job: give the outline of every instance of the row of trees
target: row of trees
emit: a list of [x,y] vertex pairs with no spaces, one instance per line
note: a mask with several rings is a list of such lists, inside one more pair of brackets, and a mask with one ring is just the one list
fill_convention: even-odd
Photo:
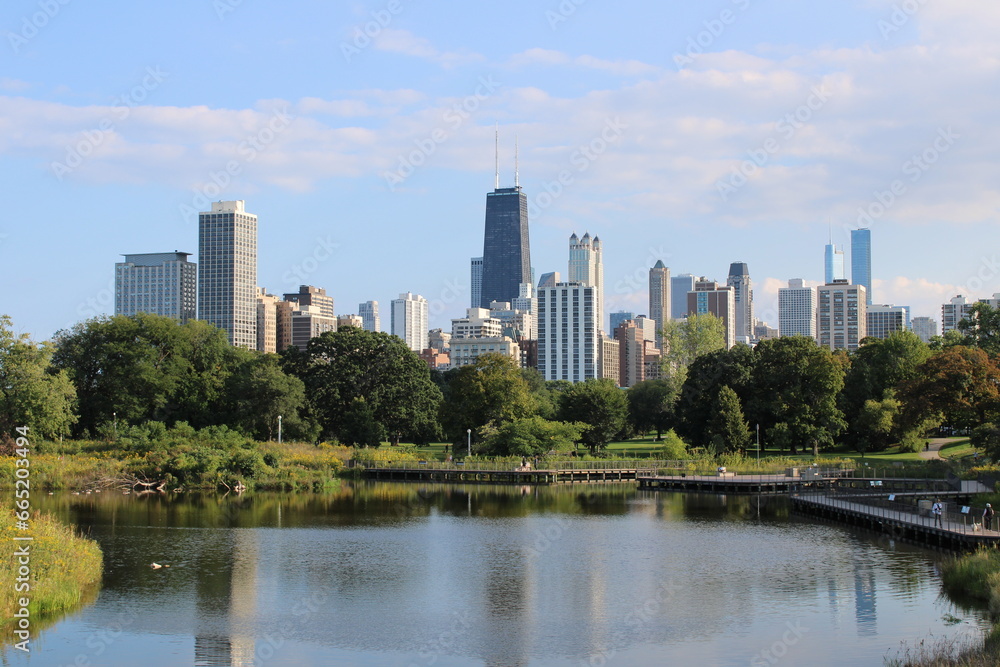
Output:
[[472,366],[433,374],[397,337],[348,328],[313,339],[305,352],[291,348],[276,356],[229,347],[223,332],[199,320],[182,324],[150,314],[95,318],[58,333],[53,343],[37,344],[13,333],[10,318],[0,318],[0,433],[29,422],[42,437],[107,435],[120,424],[186,423],[195,428],[223,425],[260,440],[275,439],[280,416],[286,438],[303,440],[334,439],[353,446],[442,439],[464,445],[470,429],[476,452],[529,456],[582,444],[596,454],[608,441],[638,432],[675,430],[688,444],[721,452],[746,450],[757,436],[769,446],[795,452],[804,447],[817,451],[839,440],[863,451],[876,451],[900,441],[916,447],[929,429],[942,425],[963,429],[993,427],[1000,435],[1000,313],[981,303],[959,329],[927,346],[910,332],[898,332],[884,340],[869,339],[853,354],[819,348],[810,338],[788,337],[724,349],[721,321],[708,314],[669,324],[663,333],[667,344],[662,379],[643,382],[624,392],[605,380],[545,382],[536,371],[519,369],[507,358],[488,355]]

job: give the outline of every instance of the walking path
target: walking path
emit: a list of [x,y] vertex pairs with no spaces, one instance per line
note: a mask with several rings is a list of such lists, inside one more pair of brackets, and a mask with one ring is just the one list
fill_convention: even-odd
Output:
[[965,439],[966,438],[954,437],[949,438],[935,438],[929,440],[930,445],[928,450],[919,452],[919,456],[923,459],[928,460],[941,460],[940,450],[945,445],[957,441]]

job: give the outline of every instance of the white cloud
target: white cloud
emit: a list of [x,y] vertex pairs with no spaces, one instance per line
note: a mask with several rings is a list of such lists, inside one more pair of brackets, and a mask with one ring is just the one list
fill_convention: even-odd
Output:
[[417,36],[406,30],[386,28],[380,32],[374,41],[375,48],[381,51],[399,54],[431,61],[450,68],[484,60],[481,55],[470,52],[443,52],[434,47],[432,43],[425,38]]

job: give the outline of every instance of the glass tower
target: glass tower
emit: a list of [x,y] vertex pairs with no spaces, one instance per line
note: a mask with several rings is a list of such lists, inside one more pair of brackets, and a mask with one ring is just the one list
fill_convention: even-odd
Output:
[[846,279],[845,270],[844,253],[842,248],[838,248],[831,243],[825,246],[825,284],[831,284],[836,280],[842,280]]
[[492,301],[511,302],[519,296],[519,284],[531,282],[531,270],[528,225],[527,198],[518,185],[512,188],[497,188],[487,195],[481,289],[479,307],[488,308]]
[[871,265],[871,237],[870,230],[866,228],[851,230],[851,283],[865,285],[867,304],[872,304]]

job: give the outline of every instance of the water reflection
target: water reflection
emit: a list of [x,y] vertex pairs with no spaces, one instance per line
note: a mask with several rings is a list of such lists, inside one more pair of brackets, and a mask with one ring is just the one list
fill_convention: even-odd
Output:
[[[132,613],[127,636],[155,648],[137,655],[122,638],[101,659],[100,664],[197,665],[313,664],[402,665],[531,665],[672,663],[749,664],[798,624],[810,631],[786,647],[788,664],[870,664],[902,640],[948,632],[939,617],[961,612],[939,597],[933,555],[879,538],[790,516],[786,498],[636,492],[634,485],[537,487],[452,486],[357,483],[325,494],[288,494],[152,496],[51,496],[47,508],[78,524],[100,541],[107,557],[104,590],[96,604],[49,631],[41,664],[70,664],[80,648],[79,637],[127,608]],[[171,566],[154,572],[147,566],[153,559]]]

